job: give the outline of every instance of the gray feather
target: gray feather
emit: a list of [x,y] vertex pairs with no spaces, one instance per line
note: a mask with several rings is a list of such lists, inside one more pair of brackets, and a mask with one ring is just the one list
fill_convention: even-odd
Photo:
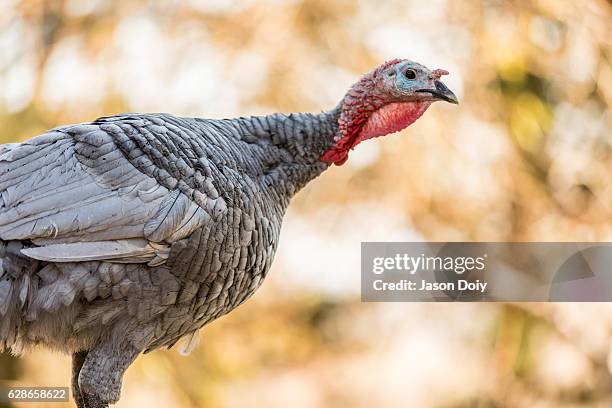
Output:
[[61,244],[53,244],[39,247],[35,247],[24,249],[21,252],[25,255],[35,259],[52,262],[79,262],[95,260],[120,260],[126,258],[142,257],[142,263],[154,258],[155,249],[142,239],[131,239],[127,240],[105,241]]
[[101,118],[91,123],[60,127],[22,144],[0,145],[0,314],[0,348],[20,349],[38,342],[70,352],[89,350],[79,376],[79,384],[106,396],[108,401],[117,398],[122,373],[139,352],[173,344],[180,338],[190,334],[187,349],[195,345],[198,329],[241,304],[260,286],[273,260],[284,212],[292,196],[329,166],[319,161],[320,154],[330,146],[337,131],[338,110],[318,115],[301,114],[220,120],[180,118],[169,115],[125,115]]
[[21,287],[19,294],[19,303],[20,307],[23,307],[26,301],[28,293],[30,282],[30,277],[28,274],[24,274],[22,278]]
[[3,279],[0,283],[0,315],[4,316],[7,313],[12,293],[13,286],[11,281],[7,279]]

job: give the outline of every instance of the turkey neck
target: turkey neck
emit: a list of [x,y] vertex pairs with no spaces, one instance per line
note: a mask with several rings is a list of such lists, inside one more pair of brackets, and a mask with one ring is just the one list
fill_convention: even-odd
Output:
[[334,139],[339,133],[338,119],[341,111],[341,104],[335,108],[319,114],[303,113],[282,114],[278,113],[266,116],[257,116],[237,119],[241,140],[251,144],[255,150],[264,148],[264,157],[260,158],[265,183],[289,198],[296,193],[310,181],[318,176],[330,166],[319,160],[320,156],[334,144]]

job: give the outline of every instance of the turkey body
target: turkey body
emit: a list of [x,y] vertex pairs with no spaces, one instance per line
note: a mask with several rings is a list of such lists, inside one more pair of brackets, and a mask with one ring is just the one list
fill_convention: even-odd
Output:
[[277,246],[283,215],[292,196],[306,183],[329,166],[317,160],[319,153],[331,144],[336,129],[334,112],[317,115],[300,114],[220,120],[180,118],[165,114],[112,116],[83,124],[59,127],[22,144],[2,145],[0,153],[0,254],[3,266],[0,281],[1,346],[16,353],[38,343],[75,354],[87,349],[79,379],[86,387],[89,376],[96,392],[112,396],[106,400],[116,400],[119,392],[111,377],[100,385],[100,365],[123,370],[140,352],[174,344],[179,338],[193,332],[244,302],[261,284],[271,264]]
[[298,113],[220,120],[181,118],[164,114],[133,114],[105,117],[89,123],[59,127],[26,142],[0,146],[0,347],[16,354],[38,343],[72,353],[72,392],[78,408],[105,408],[119,399],[123,372],[141,352],[172,344],[241,304],[260,286],[272,262],[277,245],[284,213],[293,195],[333,164],[345,164],[350,151],[362,141],[402,130],[418,119],[435,100],[458,104],[457,98],[439,79],[447,70],[431,70],[411,60],[395,59],[386,62],[364,76],[351,87],[335,109],[317,114]]

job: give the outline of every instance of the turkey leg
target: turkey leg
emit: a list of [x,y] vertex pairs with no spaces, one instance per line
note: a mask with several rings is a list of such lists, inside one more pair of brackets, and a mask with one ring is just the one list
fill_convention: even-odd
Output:
[[82,396],[83,403],[83,408],[107,408],[109,403],[114,403],[118,401],[120,394],[123,374],[130,364],[133,362],[140,352],[130,344],[115,344],[109,341],[100,343],[92,348],[86,355],[82,367],[78,376],[78,387]]
[[72,354],[72,373],[71,384],[73,397],[78,408],[86,408],[84,404],[83,398],[78,384],[78,377],[81,369],[85,361],[87,355],[87,351],[80,351]]

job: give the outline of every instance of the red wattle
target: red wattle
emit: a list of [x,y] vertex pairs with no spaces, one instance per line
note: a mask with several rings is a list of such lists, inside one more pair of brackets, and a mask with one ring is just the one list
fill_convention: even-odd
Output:
[[416,121],[427,109],[432,102],[426,101],[418,101],[416,102],[390,103],[376,110],[368,115],[363,112],[358,112],[353,111],[346,116],[354,120],[351,122],[346,121],[341,116],[340,123],[340,130],[343,135],[341,139],[336,142],[334,146],[320,157],[321,161],[331,164],[342,165],[348,160],[348,152],[360,143],[365,140],[401,131]]
[[345,163],[348,158],[348,154],[346,151],[338,150],[332,148],[324,153],[320,158],[320,160],[326,163],[332,164],[332,163],[339,166]]
[[354,147],[362,141],[376,137],[382,136],[400,131],[404,129],[416,121],[426,110],[430,106],[431,102],[427,101],[392,103],[384,106],[372,114],[361,130],[358,137],[354,141],[351,147]]

